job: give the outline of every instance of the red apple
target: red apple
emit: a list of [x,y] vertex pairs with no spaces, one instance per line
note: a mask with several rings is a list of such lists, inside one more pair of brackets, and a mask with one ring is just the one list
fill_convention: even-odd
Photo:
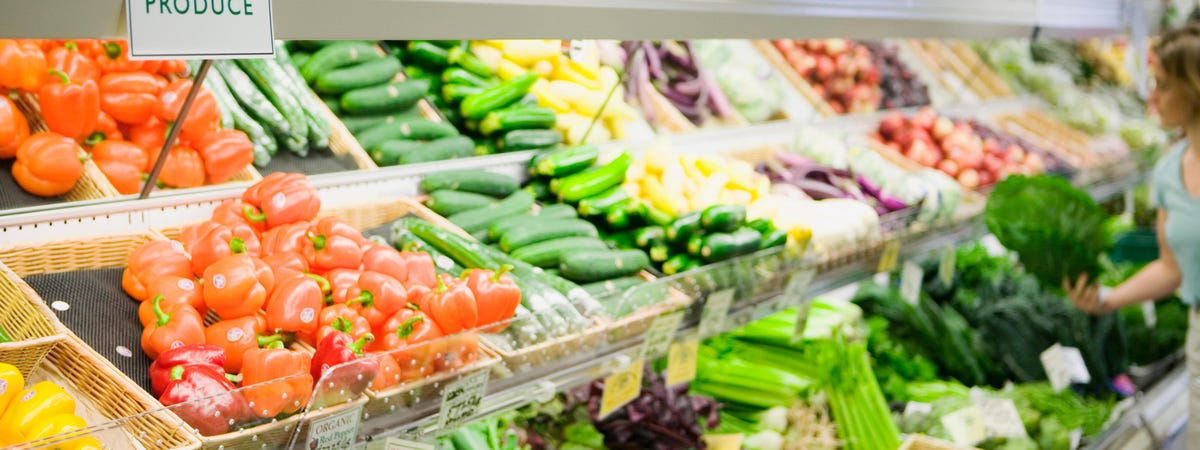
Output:
[[825,41],[818,39],[810,39],[803,42],[806,49],[811,52],[816,53],[823,53],[825,49]]
[[836,56],[845,53],[850,47],[850,43],[845,39],[833,38],[825,40],[824,49],[826,54],[830,56]]
[[812,86],[812,90],[815,95],[821,98],[826,98],[826,92],[824,86],[818,84]]
[[1007,161],[1020,164],[1019,163],[1023,162],[1026,157],[1026,153],[1024,149],[1018,145],[1012,144],[1005,148],[1004,154]]
[[879,133],[885,138],[891,140],[898,130],[905,125],[905,120],[901,113],[893,112],[884,116],[881,120],[879,126]]
[[898,143],[892,142],[890,142],[884,145],[889,149],[889,150],[899,154],[902,154],[902,148]]
[[903,154],[910,159],[919,162],[923,159],[923,155],[929,151],[928,145],[924,141],[914,140],[906,148]]
[[985,153],[994,154],[999,153],[1001,149],[999,141],[993,138],[988,138],[983,140],[982,145],[982,149]]
[[951,177],[956,177],[960,169],[957,163],[951,159],[943,159],[937,166],[938,169],[947,175]]
[[983,170],[990,172],[997,172],[1001,170],[1004,166],[1004,161],[1000,158],[995,155],[988,154],[983,157],[983,162],[982,166]]
[[938,117],[937,113],[932,108],[926,107],[921,109],[916,113],[910,119],[914,126],[927,130],[930,130]]
[[932,136],[940,142],[954,130],[954,126],[951,120],[944,116],[938,118],[934,123],[931,130]]
[[796,41],[789,39],[779,39],[774,41],[774,45],[782,52],[792,52],[797,50],[797,46]]
[[974,151],[960,147],[961,155],[957,160],[961,167],[968,168],[979,169],[983,166],[984,156],[981,152]]
[[881,77],[878,67],[871,66],[866,69],[860,69],[860,73],[862,81],[869,84],[874,85],[878,85],[881,81]]
[[1033,173],[1041,173],[1045,171],[1043,158],[1039,154],[1035,153],[1029,153],[1026,157],[1023,165],[1027,168]]
[[958,182],[964,187],[968,189],[976,189],[980,184],[980,175],[976,170],[967,168],[961,171],[957,177]]
[[986,186],[991,184],[998,180],[1000,177],[990,172],[984,171],[978,173],[978,186]]
[[891,138],[891,140],[905,149],[909,148],[916,139],[914,133],[915,129],[907,126],[903,126],[897,129]]
[[815,70],[815,75],[818,81],[823,81],[828,80],[834,75],[836,68],[834,60],[826,55],[818,55]]

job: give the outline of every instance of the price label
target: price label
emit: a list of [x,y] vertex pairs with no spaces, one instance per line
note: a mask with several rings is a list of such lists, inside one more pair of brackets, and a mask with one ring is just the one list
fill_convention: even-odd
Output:
[[734,287],[709,294],[702,312],[699,327],[699,334],[701,338],[706,338],[722,333],[725,322],[725,319],[728,314],[735,292]]
[[669,345],[674,339],[675,334],[679,327],[684,315],[685,311],[676,311],[658,317],[653,321],[646,333],[639,358],[644,359],[649,359],[667,353]]
[[946,246],[943,250],[942,255],[939,261],[938,271],[938,275],[940,279],[944,284],[949,285],[953,282],[955,273],[956,261],[956,250],[951,246]]
[[895,269],[897,264],[900,250],[900,242],[897,240],[892,240],[885,242],[880,260],[877,267],[877,273],[883,273],[890,272]]
[[929,415],[932,411],[932,405],[928,403],[910,401],[905,406],[902,416],[906,418],[913,417],[921,417]]
[[126,5],[130,59],[163,59],[176,58],[199,59],[267,58],[274,56],[274,42],[271,0],[221,0],[155,1],[127,0]]
[[812,299],[805,299],[796,307],[797,311],[796,322],[791,341],[793,343],[803,341],[805,332],[807,328],[807,322],[812,306]]
[[457,427],[475,415],[486,393],[489,371],[480,371],[462,377],[446,386],[442,392],[442,403],[439,415],[439,429],[448,429]]
[[390,437],[385,440],[375,440],[366,446],[367,450],[435,450],[435,446],[431,444],[423,443],[394,437]]
[[1081,442],[1083,430],[1081,428],[1077,428],[1073,430],[1069,433],[1070,449],[1075,450],[1079,448]]
[[1152,329],[1156,327],[1157,320],[1156,311],[1156,302],[1151,301],[1147,302],[1143,302],[1141,305],[1144,320],[1146,327]]
[[983,398],[973,402],[981,410],[983,421],[989,437],[1020,438],[1028,436],[1023,423],[1012,399]]
[[304,448],[320,450],[331,450],[348,448],[354,444],[358,436],[363,406],[358,405],[333,415],[312,421],[309,428],[309,434]]
[[949,434],[953,442],[958,445],[971,446],[987,438],[987,433],[981,411],[977,406],[970,406],[942,417],[941,422]]
[[601,418],[606,417],[616,410],[636,398],[640,394],[644,361],[640,358],[631,363],[626,370],[616,373],[605,378],[599,414]]
[[912,261],[906,261],[902,269],[901,278],[900,294],[903,299],[913,305],[918,304],[920,296],[924,273],[920,266]]
[[696,359],[698,351],[698,340],[693,337],[691,337],[680,342],[671,343],[668,353],[667,378],[666,379],[667,385],[674,385],[689,382],[695,378],[696,374]]
[[815,275],[815,270],[811,269],[806,269],[792,274],[789,278],[784,290],[784,295],[788,302],[787,306],[789,307],[801,305],[805,299],[808,290]]
[[707,448],[711,450],[741,450],[744,438],[744,434],[738,433],[732,433],[730,434],[703,434],[702,439],[705,443]]
[[1073,347],[1066,347],[1056,343],[1041,354],[1040,358],[1052,387],[1056,391],[1061,391],[1073,383],[1087,383],[1092,380],[1079,350]]

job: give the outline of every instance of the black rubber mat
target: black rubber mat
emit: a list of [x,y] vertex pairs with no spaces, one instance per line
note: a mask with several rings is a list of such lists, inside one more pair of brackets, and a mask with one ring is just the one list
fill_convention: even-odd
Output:
[[299,173],[310,175],[359,170],[353,159],[348,156],[336,156],[329,149],[315,150],[310,150],[307,156],[301,157],[284,149],[280,149],[272,158],[266,167],[256,167],[263,176],[276,172]]
[[28,283],[46,302],[66,326],[149,393],[151,388],[148,375],[148,369],[152,361],[144,354],[140,344],[142,327],[138,319],[137,310],[139,303],[127,295],[121,287],[122,268],[73,271],[24,277]]
[[0,210],[3,210],[44,205],[65,202],[57,197],[44,198],[30,194],[20,187],[12,176],[12,167],[15,160],[9,159],[5,160],[0,160]]

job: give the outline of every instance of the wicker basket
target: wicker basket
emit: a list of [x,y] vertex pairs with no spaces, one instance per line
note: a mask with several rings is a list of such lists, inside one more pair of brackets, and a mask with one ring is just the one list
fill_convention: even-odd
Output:
[[[77,201],[116,197],[121,195],[94,162],[89,157],[83,160],[83,174],[70,191],[59,196],[63,201]],[[14,103],[27,119],[31,133],[45,132],[49,130],[41,118],[40,109],[34,97],[30,94],[21,94]],[[79,156],[82,158],[88,155],[81,147]]]
[[961,446],[942,440],[923,435],[910,435],[902,444],[898,450],[979,450],[972,447]]
[[28,376],[54,347],[66,337],[62,329],[57,326],[52,314],[31,288],[7,267],[0,263],[0,326],[14,341],[0,344],[0,361],[16,366],[24,376]]

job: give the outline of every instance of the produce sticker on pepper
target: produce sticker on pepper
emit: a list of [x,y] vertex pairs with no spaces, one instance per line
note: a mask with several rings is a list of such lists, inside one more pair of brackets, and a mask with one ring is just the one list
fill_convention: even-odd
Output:
[[163,59],[179,57],[193,59],[269,58],[274,56],[274,42],[271,0],[126,0],[130,59]]

